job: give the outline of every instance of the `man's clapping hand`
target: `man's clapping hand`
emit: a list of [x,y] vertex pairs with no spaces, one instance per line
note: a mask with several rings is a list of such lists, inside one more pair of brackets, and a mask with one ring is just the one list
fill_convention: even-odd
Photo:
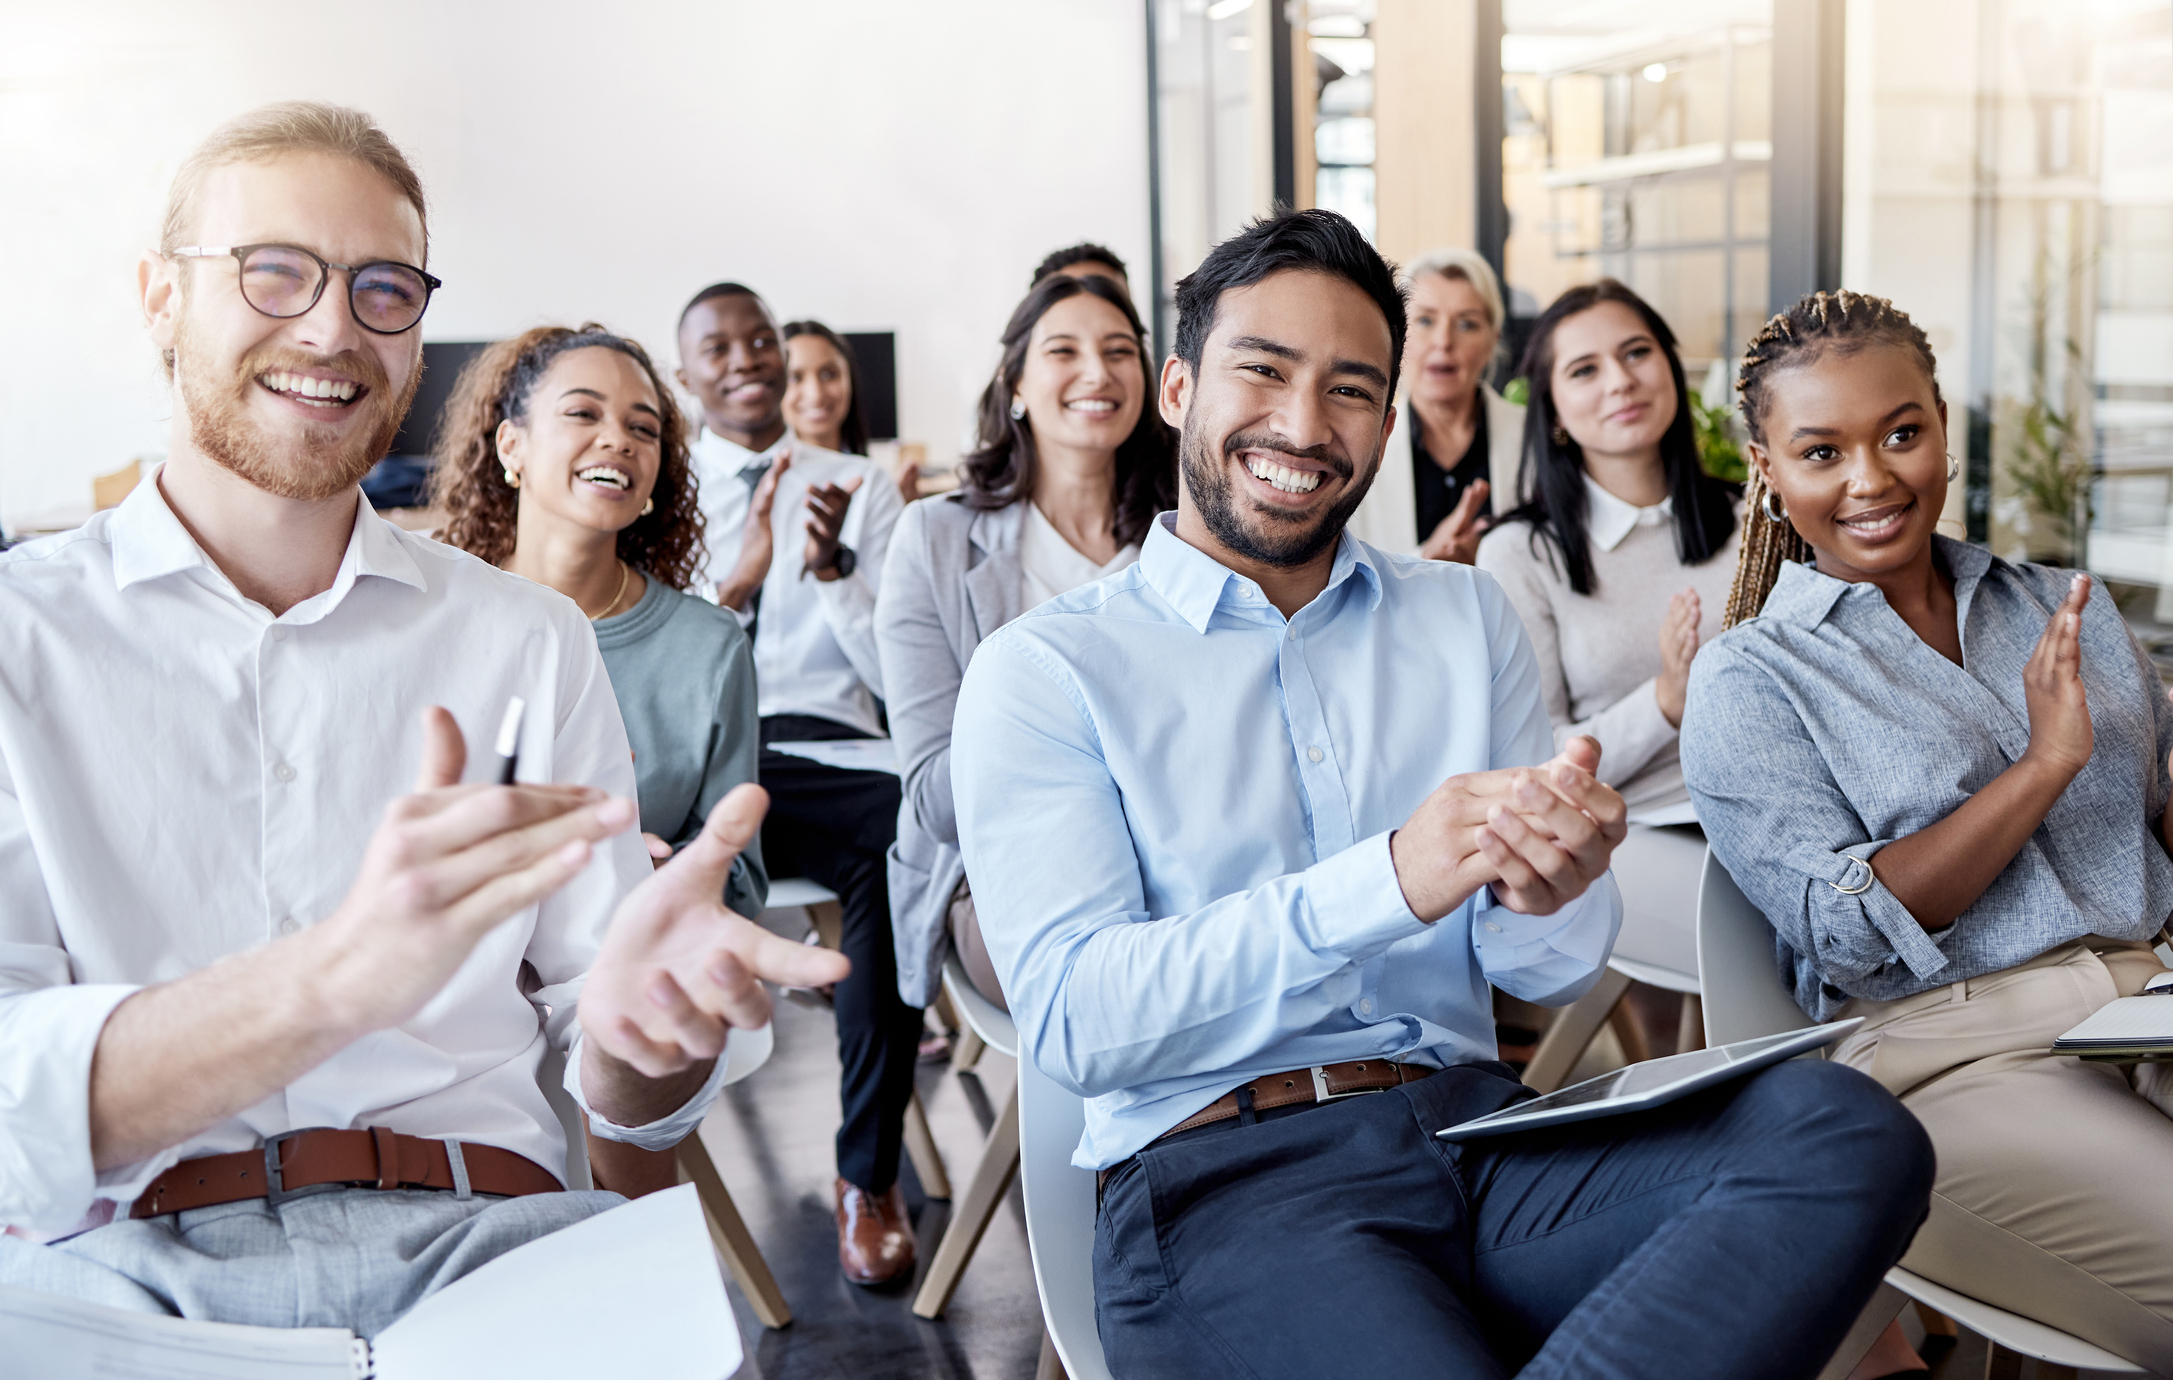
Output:
[[1550,914],[1579,895],[1607,868],[1612,851],[1626,834],[1625,807],[1618,793],[1596,780],[1601,748],[1590,737],[1577,737],[1555,758],[1539,766],[1466,774],[1447,779],[1391,838],[1391,859],[1407,903],[1417,917],[1431,923],[1452,911],[1482,887],[1492,885],[1497,900],[1510,909],[1527,914]]
[[759,1028],[770,1020],[771,1000],[758,978],[787,986],[823,986],[843,980],[851,966],[841,954],[780,938],[728,910],[720,901],[733,861],[758,835],[769,797],[751,783],[732,790],[713,808],[699,837],[662,865],[621,902],[579,1000],[579,1019],[586,1034],[584,1084],[593,1106],[620,1125],[644,1124],[678,1107],[684,1095],[653,1099],[598,1060],[601,1056],[651,1081],[685,1073],[723,1053],[729,1028]]

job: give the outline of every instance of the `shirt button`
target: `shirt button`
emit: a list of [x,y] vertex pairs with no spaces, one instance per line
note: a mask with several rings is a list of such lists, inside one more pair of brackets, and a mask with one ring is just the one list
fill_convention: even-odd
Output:
[[300,928],[299,922],[290,916],[280,920],[278,927],[279,932],[284,935],[291,935],[297,932]]
[[1493,922],[1485,922],[1484,929],[1490,933],[1501,933],[1501,926]]
[[295,770],[287,763],[280,761],[275,764],[272,770],[273,777],[282,783],[292,782],[296,775]]
[[1368,998],[1361,1002],[1359,1007],[1361,1014],[1370,1016],[1374,1010],[1374,1003],[1372,999]]
[[1317,747],[1307,747],[1306,754],[1310,761],[1317,763],[1323,760],[1323,752]]

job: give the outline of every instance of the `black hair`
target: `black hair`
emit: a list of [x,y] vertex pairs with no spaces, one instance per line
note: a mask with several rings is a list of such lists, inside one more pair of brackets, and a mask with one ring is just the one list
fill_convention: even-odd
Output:
[[1128,270],[1123,260],[1110,249],[1092,242],[1082,242],[1050,253],[1035,270],[1030,286],[1064,269],[1080,263],[1096,263],[1112,269],[1117,275],[1129,281]]
[[866,456],[868,443],[867,427],[862,408],[862,386],[857,360],[852,348],[839,334],[821,322],[810,319],[788,322],[780,330],[785,344],[800,336],[814,336],[829,343],[843,359],[849,390],[848,410],[840,424],[840,446],[844,453]]
[[743,295],[756,298],[758,304],[762,302],[760,295],[751,288],[733,281],[713,283],[697,292],[684,306],[678,319],[677,328],[683,328],[686,318],[694,308],[707,301],[726,296]]
[[1010,409],[1035,324],[1055,305],[1074,296],[1090,295],[1115,307],[1123,316],[1139,347],[1142,376],[1141,412],[1132,432],[1116,449],[1114,482],[1114,535],[1120,546],[1143,540],[1156,513],[1175,507],[1175,437],[1159,415],[1155,394],[1156,379],[1140,318],[1125,291],[1103,276],[1050,275],[1033,286],[1014,311],[1002,335],[1003,356],[978,406],[977,448],[959,462],[960,500],[974,510],[991,511],[1031,499],[1039,460],[1028,419],[1012,417]]
[[1529,523],[1535,548],[1544,542],[1550,556],[1559,556],[1572,591],[1589,596],[1595,588],[1588,531],[1588,508],[1581,448],[1560,429],[1552,395],[1553,335],[1563,320],[1610,301],[1635,311],[1665,355],[1676,396],[1675,417],[1658,443],[1673,514],[1678,557],[1686,566],[1703,563],[1723,548],[1733,530],[1739,487],[1706,474],[1699,461],[1689,397],[1675,335],[1661,316],[1633,290],[1611,277],[1566,290],[1535,322],[1518,370],[1530,383],[1518,485],[1527,500],[1503,518]]
[[1406,336],[1406,295],[1393,266],[1379,254],[1352,222],[1336,212],[1323,209],[1292,210],[1285,208],[1258,219],[1214,247],[1195,270],[1177,283],[1174,301],[1178,312],[1174,354],[1197,374],[1206,340],[1215,326],[1221,294],[1253,285],[1282,270],[1310,270],[1341,278],[1367,294],[1383,313],[1391,335],[1387,393],[1394,397]]

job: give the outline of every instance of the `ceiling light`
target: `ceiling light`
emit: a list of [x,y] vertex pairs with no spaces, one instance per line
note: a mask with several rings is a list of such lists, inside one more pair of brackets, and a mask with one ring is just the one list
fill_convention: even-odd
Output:
[[1217,0],[1206,9],[1206,18],[1212,22],[1220,21],[1236,15],[1251,7],[1255,0]]
[[[1656,84],[1665,82],[1669,74],[1668,68],[1665,63],[1656,62],[1645,66],[1642,70],[1642,74],[1645,80]],[[1252,0],[1243,0],[1248,5]]]

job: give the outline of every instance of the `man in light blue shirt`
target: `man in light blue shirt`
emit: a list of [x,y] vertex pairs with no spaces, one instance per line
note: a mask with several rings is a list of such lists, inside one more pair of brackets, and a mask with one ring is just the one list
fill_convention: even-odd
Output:
[[1606,860],[1624,832],[1622,800],[1593,777],[1598,747],[1582,738],[1556,758],[1528,639],[1494,582],[1468,567],[1385,555],[1342,531],[1379,465],[1403,343],[1403,301],[1391,269],[1341,216],[1312,210],[1265,219],[1218,247],[1179,288],[1177,355],[1165,364],[1159,405],[1183,434],[1181,507],[1157,520],[1136,567],[1043,605],[985,640],[964,679],[952,757],[962,847],[981,923],[1020,1032],[1023,1056],[1089,1101],[1077,1163],[1103,1173],[1095,1271],[1101,1340],[1118,1375],[1317,1376],[1383,1368],[1455,1375],[1814,1375],[1923,1217],[1931,1168],[1922,1132],[1871,1080],[1825,1063],[1796,1063],[1639,1117],[1453,1145],[1430,1134],[1526,1095],[1494,1053],[1489,984],[1546,1004],[1572,1001],[1597,978],[1620,916]]

